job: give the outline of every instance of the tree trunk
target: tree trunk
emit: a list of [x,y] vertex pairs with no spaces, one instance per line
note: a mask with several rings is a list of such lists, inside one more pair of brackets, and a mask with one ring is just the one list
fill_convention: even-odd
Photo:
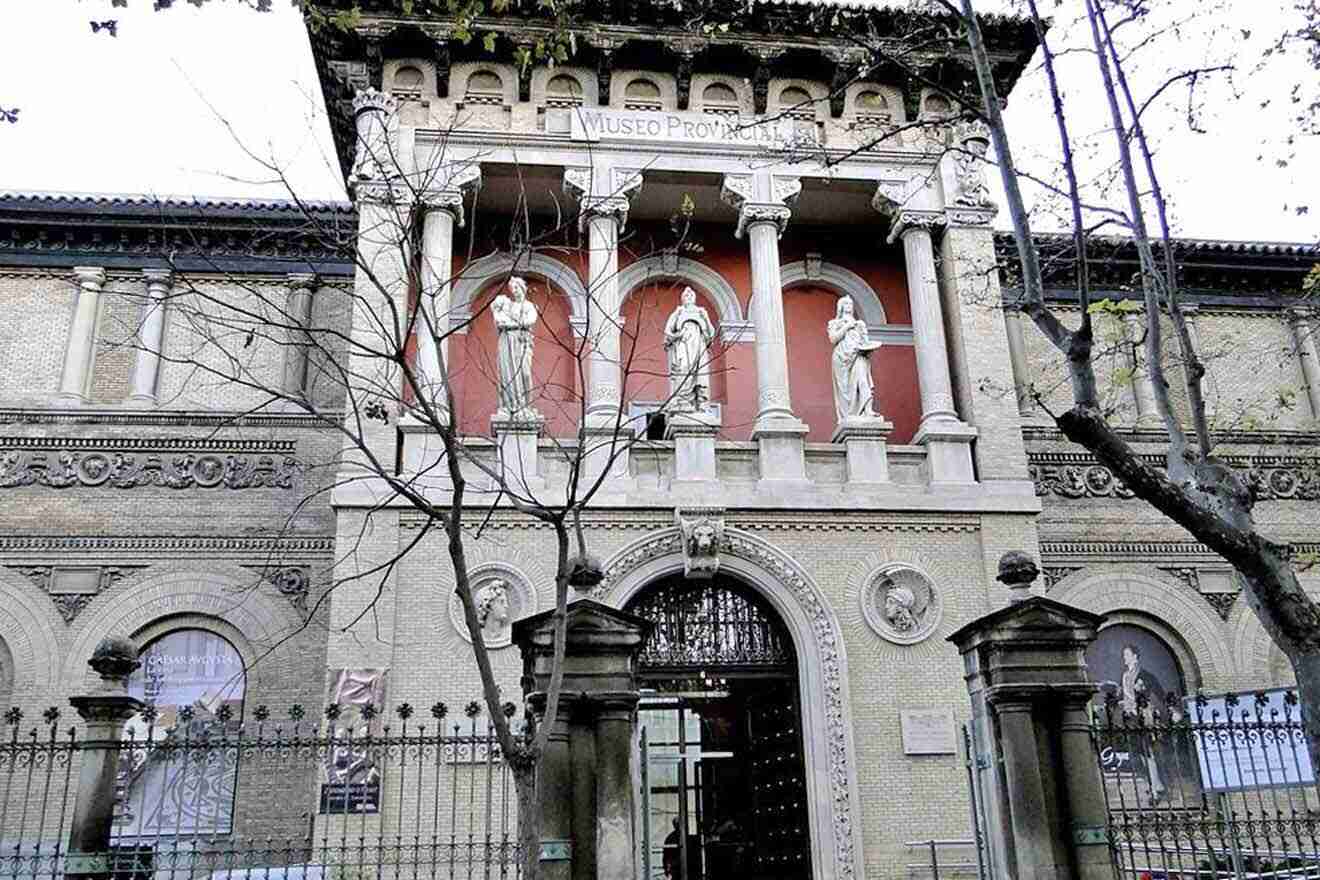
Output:
[[521,759],[510,763],[515,785],[517,808],[519,856],[522,880],[537,880],[539,872],[541,818],[537,796],[536,777],[536,761]]

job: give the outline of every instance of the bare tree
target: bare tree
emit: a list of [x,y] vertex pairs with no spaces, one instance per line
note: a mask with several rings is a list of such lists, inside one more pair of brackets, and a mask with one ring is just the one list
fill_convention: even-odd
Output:
[[[608,276],[590,278],[586,323],[580,334],[539,332],[532,344],[526,322],[495,313],[510,306],[498,297],[469,314],[451,303],[450,291],[462,272],[424,252],[428,204],[438,190],[450,200],[445,209],[462,214],[463,204],[456,181],[474,179],[479,157],[455,158],[442,150],[420,169],[391,132],[392,118],[382,111],[360,129],[354,173],[360,224],[350,234],[328,222],[309,204],[301,206],[307,236],[339,248],[356,269],[355,283],[321,285],[314,310],[308,289],[271,287],[226,272],[223,285],[176,271],[169,295],[142,303],[144,319],[127,328],[124,344],[169,363],[176,374],[188,374],[175,393],[185,397],[229,394],[250,412],[299,412],[342,441],[331,460],[304,463],[325,475],[298,505],[300,511],[336,492],[359,492],[371,512],[400,507],[420,514],[422,525],[401,550],[364,567],[352,563],[366,530],[339,548],[335,568],[309,619],[347,585],[375,587],[377,596],[392,573],[434,531],[443,535],[495,738],[516,782],[522,876],[540,876],[536,768],[560,709],[568,600],[571,588],[588,589],[604,579],[601,563],[588,549],[580,519],[626,454],[647,441],[646,425],[634,422],[621,404],[588,413],[591,360],[607,358],[622,379],[615,404],[628,400],[631,386],[657,377],[638,366],[646,354],[640,332],[625,326],[616,304],[597,297]],[[496,509],[511,510],[551,527],[555,540],[554,656],[542,712],[525,711],[521,728],[493,668],[469,560],[470,544]],[[571,364],[575,380],[551,398],[500,363],[505,353],[467,362],[465,369],[496,387],[500,418],[539,427],[538,405],[561,406],[560,419],[575,425],[575,437],[551,436],[561,480],[539,481],[513,446],[502,447],[463,433],[446,344],[479,322],[506,323],[529,360],[532,346],[550,346],[551,356]],[[562,204],[554,215],[532,214],[525,191],[516,200],[521,207],[494,228],[515,268],[536,252],[586,264],[580,223],[588,208]],[[697,371],[708,371],[721,343],[714,338],[690,376],[669,376],[662,411],[689,412],[695,404],[685,396]],[[440,442],[416,469],[399,468],[395,427],[402,423]],[[150,330],[153,312],[167,305],[177,329],[169,346]],[[677,248],[686,236],[688,214],[680,206],[669,226],[673,238],[650,247]],[[505,293],[524,285],[512,268],[495,282]],[[468,264],[481,255],[474,236],[467,241]],[[349,625],[373,612],[373,599]]]
[[[1244,579],[1246,599],[1273,640],[1287,656],[1296,674],[1313,760],[1320,760],[1320,609],[1300,585],[1290,547],[1263,536],[1252,519],[1253,492],[1243,476],[1216,456],[1201,383],[1206,371],[1189,330],[1175,264],[1167,201],[1142,113],[1150,98],[1137,94],[1127,75],[1127,57],[1114,33],[1121,27],[1140,27],[1141,4],[1096,0],[1083,0],[1101,99],[1107,106],[1124,203],[1115,213],[1140,256],[1140,288],[1144,309],[1144,351],[1159,416],[1168,438],[1163,469],[1146,462],[1110,422],[1100,402],[1101,386],[1096,377],[1096,331],[1093,315],[1100,308],[1088,276],[1088,248],[1094,233],[1083,217],[1088,208],[1079,179],[1075,136],[1070,130],[1064,94],[1076,86],[1062,84],[1044,19],[1035,0],[1026,0],[1027,12],[1037,32],[1055,119],[1071,222],[1077,291],[1081,306],[1080,326],[1070,328],[1046,303],[1040,241],[1033,234],[999,92],[973,0],[961,0],[960,6],[940,0],[946,9],[960,18],[971,53],[980,99],[964,108],[988,125],[1006,197],[1022,279],[1021,307],[1064,359],[1070,381],[1072,406],[1052,416],[1067,438],[1089,450],[1131,490],[1231,563]],[[1164,371],[1166,347],[1181,358],[1188,415],[1180,416],[1172,401],[1172,380]],[[1162,318],[1171,322],[1173,340],[1168,342]]]

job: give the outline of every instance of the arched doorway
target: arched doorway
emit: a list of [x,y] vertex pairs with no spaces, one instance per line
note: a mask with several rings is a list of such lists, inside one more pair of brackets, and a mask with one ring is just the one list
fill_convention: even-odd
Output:
[[639,708],[643,804],[643,861],[646,880],[722,880],[737,873],[766,879],[803,880],[812,876],[811,851],[796,653],[784,623],[767,602],[740,580],[724,575],[705,581],[689,581],[675,574],[641,590],[625,609],[656,624],[638,659],[643,698]]

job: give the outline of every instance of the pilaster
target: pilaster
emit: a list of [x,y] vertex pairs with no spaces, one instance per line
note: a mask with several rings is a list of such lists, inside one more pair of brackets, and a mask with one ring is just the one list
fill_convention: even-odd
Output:
[[1300,308],[1291,308],[1285,313],[1292,332],[1304,378],[1308,400],[1310,404],[1313,418],[1320,419],[1320,354],[1318,354],[1311,314],[1308,310]]
[[1136,429],[1159,429],[1163,423],[1158,411],[1145,347],[1146,325],[1146,314],[1144,310],[1136,312],[1123,312],[1121,321],[1129,349],[1129,361],[1132,373],[1131,384],[1136,418],[1135,425]]
[[292,398],[300,398],[307,394],[308,388],[309,357],[312,341],[309,334],[314,296],[319,284],[317,276],[310,273],[291,273],[288,277],[288,292],[286,310],[289,327],[284,352],[284,362],[282,386],[283,393]]

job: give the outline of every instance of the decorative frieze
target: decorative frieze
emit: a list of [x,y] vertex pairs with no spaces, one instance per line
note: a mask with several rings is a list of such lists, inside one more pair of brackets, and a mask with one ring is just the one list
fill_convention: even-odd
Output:
[[[1072,453],[1034,453],[1029,456],[1029,471],[1038,496],[1054,496],[1071,499],[1100,498],[1131,499],[1135,494],[1115,476],[1111,469],[1086,456]],[[1240,472],[1257,500],[1320,500],[1320,458],[1310,458],[1229,456],[1222,456],[1226,463]],[[1162,455],[1145,455],[1144,459],[1148,464],[1162,469]]]
[[38,485],[52,488],[91,487],[135,488],[149,486],[179,489],[224,487],[229,489],[270,488],[291,489],[299,467],[293,458],[245,455],[185,454],[167,460],[156,454],[139,455],[98,452],[33,452],[7,451],[0,454],[0,489]]

